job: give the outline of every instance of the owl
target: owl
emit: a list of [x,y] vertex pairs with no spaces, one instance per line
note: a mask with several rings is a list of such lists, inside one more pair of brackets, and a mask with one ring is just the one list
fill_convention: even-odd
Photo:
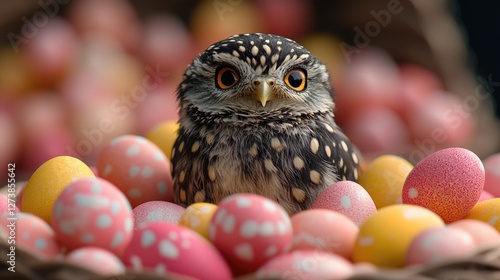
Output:
[[357,180],[360,157],[357,151],[334,121],[333,92],[326,67],[306,49],[294,41],[275,35],[255,33],[235,35],[210,46],[189,64],[177,91],[179,106],[179,131],[171,155],[175,202],[183,206],[198,202],[217,203],[227,196],[238,193],[252,193],[261,195],[279,203],[291,214],[310,208],[318,194],[334,182],[341,180]]

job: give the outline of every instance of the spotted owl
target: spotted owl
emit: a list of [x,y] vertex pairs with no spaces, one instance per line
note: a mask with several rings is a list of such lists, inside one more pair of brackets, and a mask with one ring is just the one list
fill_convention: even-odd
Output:
[[357,180],[360,157],[357,151],[334,121],[333,92],[326,67],[306,49],[290,39],[274,35],[256,33],[235,35],[210,46],[188,66],[177,92],[180,109],[178,137],[174,145],[171,156],[175,202],[183,206],[198,202],[217,203],[225,197],[237,193],[255,193],[274,200],[280,204],[291,214],[310,208],[319,193],[334,182],[341,180]]

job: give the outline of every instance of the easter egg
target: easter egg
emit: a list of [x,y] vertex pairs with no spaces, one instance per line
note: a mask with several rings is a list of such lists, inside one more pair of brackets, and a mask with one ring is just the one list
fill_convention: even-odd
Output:
[[177,137],[177,131],[180,125],[175,121],[168,121],[161,123],[154,127],[146,136],[147,139],[158,146],[169,159],[171,158],[171,154],[174,143]]
[[411,242],[415,236],[427,228],[436,227],[444,227],[444,222],[440,217],[431,211],[422,207],[413,205],[392,205],[379,209],[379,211],[367,219],[361,226],[354,245],[353,258],[353,262],[365,262],[373,264],[380,267],[389,267],[396,268],[405,266],[405,257]]
[[[52,259],[60,256],[62,252],[61,247],[57,241],[54,231],[46,222],[37,216],[27,213],[19,213],[14,217],[4,214],[0,215],[3,221],[0,225],[0,230],[6,238],[8,244],[22,248],[34,255],[46,259]],[[11,218],[18,218],[16,219],[9,219]]]
[[479,196],[478,202],[484,201],[490,199],[495,198],[492,194],[484,190],[481,193],[480,198]]
[[480,159],[472,152],[463,148],[448,148],[434,152],[416,164],[412,171],[409,173],[404,185],[402,193],[403,203],[408,204],[418,205],[429,209],[441,216],[446,223],[452,222],[461,219],[467,215],[477,202],[482,193],[485,178],[483,165]]
[[170,202],[164,201],[149,201],[136,206],[133,210],[134,224],[134,228],[142,227],[149,223],[156,222],[168,222],[176,224],[179,222],[181,216],[185,210],[184,208],[176,204]]
[[460,257],[472,252],[476,246],[474,239],[466,232],[454,228],[442,227],[435,228],[429,228],[419,233],[411,242],[406,255],[406,266],[417,265],[432,264],[454,257]]
[[310,209],[298,213],[292,216],[291,220],[293,231],[292,245],[291,250],[319,250],[337,254],[347,259],[351,259],[354,244],[358,231],[357,225],[347,217],[340,213],[334,211],[323,209]]
[[170,162],[159,148],[148,140],[140,136],[130,135],[125,135],[113,139],[100,153],[97,166],[99,175],[103,178],[109,181],[119,188],[126,196],[133,208],[144,202],[156,200],[173,201],[172,179],[170,171]]
[[92,170],[80,160],[76,158],[68,156],[58,156],[43,163],[31,176],[26,186],[23,194],[22,211],[32,213],[40,217],[48,223],[50,223],[52,210],[55,201],[66,186],[74,180],[81,178],[94,177]]
[[147,224],[145,227],[134,230],[133,237],[122,258],[125,265],[135,271],[152,270],[159,275],[163,275],[169,273],[174,273],[202,280],[205,279],[209,280],[214,279],[227,280],[232,278],[229,267],[220,254],[210,243],[199,235],[184,227],[174,224],[162,222]]
[[9,199],[8,197],[2,194],[0,194],[0,214],[6,213],[7,214],[11,216],[13,216],[17,213],[20,212],[16,205],[15,195],[13,196],[8,196],[10,197],[14,197]]
[[346,279],[350,277],[354,272],[353,267],[348,261],[337,255],[320,251],[309,250],[307,251],[295,251],[280,255],[273,258],[258,269],[255,275],[256,279],[314,279],[323,280]]
[[217,209],[217,205],[209,203],[200,202],[189,205],[186,209],[180,218],[179,224],[187,227],[196,232],[204,237],[208,240],[209,238],[209,226],[211,219],[213,215]]
[[355,182],[351,181],[340,181],[333,184],[320,193],[315,200],[312,206],[313,209],[327,209],[336,211],[348,217],[358,226],[365,220],[376,212],[377,209],[372,199],[366,190],[361,186]]
[[449,224],[448,227],[450,228],[454,228],[462,230],[468,233],[474,240],[477,246],[496,244],[500,244],[500,233],[491,225],[485,222],[479,220],[467,219],[462,219]]
[[289,216],[281,206],[275,202],[271,200],[261,196],[253,194],[236,194],[227,197],[218,204],[218,208],[212,217],[209,228],[209,237],[212,242],[222,254],[229,263],[236,274],[243,274],[253,272],[271,258],[284,252],[290,246],[292,237],[292,228]]
[[132,210],[129,203],[123,193],[112,184],[100,178],[84,178],[75,181],[69,185],[61,193],[57,199],[52,214],[52,226],[60,243],[66,247],[69,251],[86,246],[93,246],[108,250],[113,253],[120,255],[125,249],[132,236],[133,224]]
[[69,253],[65,258],[66,262],[87,268],[88,269],[97,272],[102,275],[107,275],[105,276],[123,274],[125,271],[125,267],[119,258],[110,252],[101,248],[88,246],[90,247],[83,247],[75,250]]
[[495,197],[500,197],[500,153],[497,153],[490,156],[483,160],[485,171],[485,177],[484,190],[491,194]]
[[406,160],[398,156],[392,155],[384,155],[376,158],[372,161],[360,175],[358,182],[370,195],[378,209],[389,205],[400,204],[402,199],[401,195],[405,180],[414,166]]
[[470,219],[479,220],[487,223],[494,227],[500,232],[500,198],[491,199],[477,203],[470,211],[465,218]]

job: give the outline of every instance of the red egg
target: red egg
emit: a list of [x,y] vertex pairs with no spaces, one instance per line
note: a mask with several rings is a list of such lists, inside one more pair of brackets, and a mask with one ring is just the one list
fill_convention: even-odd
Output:
[[124,251],[132,237],[133,223],[132,210],[123,193],[110,183],[100,178],[83,178],[70,183],[61,193],[56,200],[54,206],[52,213],[52,225],[59,241],[70,251],[79,248],[87,246],[92,246],[102,248],[119,255]]
[[214,279],[225,280],[233,279],[228,265],[218,251],[208,242],[204,238],[192,231],[179,225],[162,222],[149,224],[142,228],[135,230],[132,240],[123,255],[122,259],[126,266],[135,271],[151,270],[160,275],[171,273],[179,274],[201,280],[205,279],[210,280]]
[[133,208],[144,202],[156,200],[173,201],[172,179],[170,171],[170,162],[158,147],[144,137],[132,135],[125,135],[113,139],[100,153],[97,166],[100,176],[117,186],[126,196]]
[[500,152],[492,155],[483,160],[485,171],[485,179],[484,190],[488,192],[495,197],[500,197]]
[[259,269],[256,274],[256,279],[314,279],[323,280],[348,279],[354,272],[353,267],[348,261],[337,255],[320,251],[309,250],[307,251],[295,251],[285,254],[277,256],[273,258],[261,267]]
[[291,250],[319,250],[337,254],[347,259],[351,259],[355,240],[359,230],[355,223],[344,215],[337,212],[325,209],[312,209],[299,212],[291,217],[293,232],[292,245]]
[[489,245],[496,244],[500,244],[500,233],[493,226],[488,223],[479,220],[467,219],[462,219],[449,224],[447,227],[462,230],[468,233],[472,237],[475,242],[476,246]]
[[148,201],[137,206],[133,209],[134,225],[134,229],[140,228],[145,226],[150,223],[159,222],[167,222],[176,224],[179,223],[181,217],[185,210],[184,208],[176,204],[170,202],[164,201]]
[[95,247],[82,247],[71,252],[65,257],[66,262],[71,263],[75,265],[83,267],[96,272],[102,275],[119,275],[125,273],[125,267],[119,258],[112,253],[108,251],[101,248]]
[[472,252],[475,249],[476,245],[472,237],[467,233],[463,231],[448,227],[432,227],[421,232],[411,242],[406,255],[406,266],[417,265],[432,264],[451,258],[460,257]]
[[275,202],[261,196],[250,194],[237,194],[225,198],[219,203],[218,208],[211,219],[209,229],[209,237],[212,242],[223,255],[235,272],[237,274],[243,274],[250,273],[254,271],[271,258],[284,252],[289,248],[292,237],[292,229],[289,216],[281,206]]
[[351,181],[340,181],[335,183],[320,193],[314,202],[312,208],[317,208],[333,210],[345,215],[353,221],[358,226],[366,219],[375,213],[377,209],[374,202],[366,190],[362,186],[355,182]]
[[472,152],[463,148],[448,148],[433,153],[417,163],[408,175],[404,184],[402,195],[403,203],[417,205],[425,207],[431,210],[440,216],[447,223],[461,219],[467,215],[472,208],[477,202],[482,193],[485,177],[484,168],[480,159]]

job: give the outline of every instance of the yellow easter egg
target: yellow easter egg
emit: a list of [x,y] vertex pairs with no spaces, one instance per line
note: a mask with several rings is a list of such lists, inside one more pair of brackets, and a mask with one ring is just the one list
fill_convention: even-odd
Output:
[[189,228],[194,231],[198,233],[204,237],[209,241],[209,227],[210,221],[214,213],[217,209],[217,205],[209,203],[199,202],[189,205],[185,210],[180,219],[179,224]]
[[354,245],[353,260],[355,263],[366,262],[381,267],[399,268],[405,266],[405,257],[409,246],[414,237],[425,229],[432,227],[441,227],[445,225],[442,219],[435,213],[423,207],[412,205],[392,205],[383,208],[366,220],[361,226]]
[[406,160],[398,156],[392,155],[384,155],[374,159],[359,176],[358,183],[363,186],[370,195],[378,209],[388,205],[401,204],[402,198],[402,191],[406,178],[414,166]]
[[50,224],[52,209],[55,201],[59,195],[67,185],[76,179],[88,177],[95,177],[91,169],[84,163],[78,159],[70,156],[58,156],[43,163],[31,176],[24,190],[22,204],[22,211],[31,213],[41,218]]
[[493,198],[477,203],[472,209],[469,213],[464,219],[470,219],[479,220],[487,223],[496,228],[500,233],[500,198]]
[[171,159],[171,154],[174,143],[177,137],[177,132],[179,128],[179,124],[175,121],[166,121],[157,125],[151,130],[150,130],[146,136],[146,138],[158,146],[167,157],[169,159]]

